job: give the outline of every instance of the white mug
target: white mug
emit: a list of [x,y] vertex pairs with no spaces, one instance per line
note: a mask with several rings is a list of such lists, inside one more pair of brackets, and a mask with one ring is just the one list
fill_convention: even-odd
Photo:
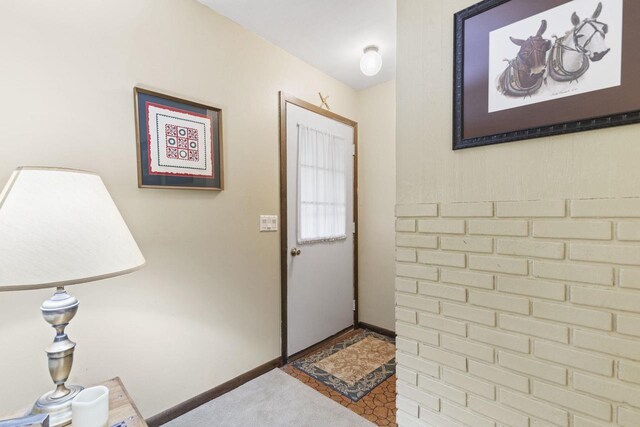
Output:
[[82,390],[72,401],[72,423],[74,427],[106,427],[108,423],[109,411],[109,391],[107,387],[103,386],[97,386]]

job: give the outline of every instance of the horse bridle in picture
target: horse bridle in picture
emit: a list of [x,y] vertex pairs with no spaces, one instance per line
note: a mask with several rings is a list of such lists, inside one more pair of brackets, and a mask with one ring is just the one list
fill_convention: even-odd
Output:
[[[573,29],[571,35],[573,38],[575,48],[562,43],[568,36],[559,38],[555,36],[554,46],[550,53],[548,64],[550,72],[552,78],[559,81],[575,81],[587,72],[590,66],[590,60],[587,54],[587,47],[594,37],[599,34],[604,38],[608,32],[608,25],[593,18],[583,21]],[[581,67],[574,71],[570,71],[565,68],[563,57],[564,51],[571,51],[582,55],[582,62]],[[590,25],[595,31],[581,44],[579,34],[586,25]]]
[[502,90],[504,94],[511,96],[529,96],[536,92],[542,85],[543,81],[542,77],[535,79],[528,87],[523,83],[518,72],[527,72],[526,65],[518,66],[516,59],[508,61],[509,65],[505,73],[505,78],[502,83]]
[[[555,37],[554,47],[550,51],[548,63],[549,73],[554,80],[563,81],[575,81],[587,72],[590,66],[590,62],[586,54],[581,50],[566,45],[561,42],[564,38],[559,38]],[[582,62],[580,68],[574,71],[570,71],[565,68],[563,59],[564,51],[570,51],[582,55]]]
[[[523,96],[529,96],[539,90],[543,83],[544,72],[546,68],[547,57],[546,53],[551,47],[550,41],[541,37],[547,28],[547,20],[542,20],[539,28],[535,36],[529,37],[527,40],[510,37],[511,41],[521,48],[516,57],[511,60],[504,60],[508,63],[507,67],[499,78],[498,90],[505,95],[514,97]],[[541,72],[534,72],[535,68],[540,68]]]
[[[531,45],[532,49],[531,50],[527,55],[522,58],[523,60],[526,59],[528,60],[534,53],[542,53],[545,58],[546,56],[547,48],[547,44],[548,40],[546,39],[542,39],[542,38],[538,40],[531,40]],[[516,56],[521,57],[520,53]]]
[[[608,24],[598,21],[594,19],[588,19],[583,21],[579,26],[575,28],[573,32],[574,44],[581,53],[586,53],[588,49],[586,49],[589,44],[598,33],[604,38],[608,32]],[[578,35],[586,25],[590,25],[594,31],[584,43],[580,44]]]

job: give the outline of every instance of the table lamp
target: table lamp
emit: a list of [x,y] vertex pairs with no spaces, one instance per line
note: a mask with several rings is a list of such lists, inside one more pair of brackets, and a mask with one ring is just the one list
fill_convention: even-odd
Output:
[[55,294],[41,305],[43,318],[57,331],[53,343],[46,349],[50,374],[56,389],[41,396],[33,406],[32,414],[49,414],[51,427],[65,426],[71,422],[71,402],[83,387],[65,385],[71,370],[75,345],[65,333],[65,328],[77,312],[79,301],[65,291],[65,286],[100,280],[133,272],[145,265],[145,260],[128,228],[99,176],[93,173],[78,170],[37,167],[21,167],[14,172],[0,195],[0,292],[48,288],[56,288]]

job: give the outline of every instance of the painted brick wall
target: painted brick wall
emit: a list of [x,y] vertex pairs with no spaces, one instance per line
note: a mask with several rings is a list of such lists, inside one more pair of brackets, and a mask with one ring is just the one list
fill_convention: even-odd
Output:
[[398,376],[398,419],[401,426],[495,426],[538,427],[555,425],[565,427],[640,426],[640,199],[593,200],[401,205],[396,206],[396,317]]

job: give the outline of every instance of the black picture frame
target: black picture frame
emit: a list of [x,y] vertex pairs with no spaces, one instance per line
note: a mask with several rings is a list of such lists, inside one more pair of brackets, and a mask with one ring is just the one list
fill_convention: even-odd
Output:
[[[640,49],[636,48],[640,40],[640,30],[635,28],[634,20],[640,17],[640,2],[633,0],[624,0],[624,20],[622,42],[622,73],[620,86],[567,97],[511,109],[518,110],[521,117],[526,117],[526,125],[518,127],[514,116],[503,112],[489,113],[487,104],[483,106],[479,104],[488,99],[488,94],[477,89],[471,94],[469,70],[478,65],[465,62],[474,59],[470,54],[468,37],[471,31],[475,31],[472,43],[476,48],[484,43],[488,53],[489,32],[475,29],[484,26],[491,28],[491,24],[482,24],[483,17],[491,15],[490,22],[499,22],[495,29],[571,1],[570,0],[484,0],[454,14],[453,135],[453,150],[461,149],[605,128],[622,125],[640,123]],[[481,123],[489,121],[494,129],[489,132],[469,132],[470,123]],[[579,106],[583,110],[569,119],[560,119],[569,102]],[[603,111],[603,107],[587,111],[599,95],[606,100],[607,111]],[[500,22],[499,15],[503,9],[505,18]],[[489,84],[485,84],[486,92],[490,90]],[[480,113],[485,106],[487,111]],[[499,129],[502,122],[504,129]]]
[[[222,191],[224,182],[222,136],[222,109],[206,105],[134,86],[134,103],[136,132],[137,154],[138,188],[175,189]],[[204,132],[204,139],[198,142],[205,145],[205,155],[211,158],[211,176],[202,176],[172,173],[153,173],[151,165],[149,126],[146,107],[148,103],[157,107],[172,110],[182,114],[189,114],[203,118],[210,122],[211,132]]]

